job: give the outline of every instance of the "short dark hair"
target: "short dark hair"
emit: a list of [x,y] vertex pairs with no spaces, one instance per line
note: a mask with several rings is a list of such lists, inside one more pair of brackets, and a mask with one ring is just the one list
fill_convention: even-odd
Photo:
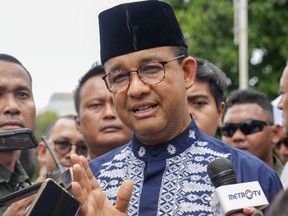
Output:
[[238,89],[240,90],[235,90],[231,92],[226,101],[226,108],[228,109],[235,105],[242,104],[251,103],[255,103],[260,106],[263,110],[267,112],[270,117],[273,118],[270,120],[273,120],[274,119],[273,114],[273,107],[270,101],[267,96],[263,93],[259,91],[252,89],[246,89],[242,90]]
[[32,78],[30,73],[29,72],[23,65],[19,60],[12,56],[7,54],[0,53],[0,60],[13,63],[20,65],[27,73],[32,83]]
[[79,109],[81,100],[80,95],[82,87],[86,82],[88,80],[92,77],[99,75],[105,75],[105,72],[104,67],[96,62],[97,63],[94,63],[90,69],[80,78],[79,82],[74,91],[74,104],[76,112],[79,116]]
[[206,60],[204,60],[200,58],[194,58],[197,62],[196,80],[203,82],[207,82],[209,85],[210,90],[214,98],[216,105],[217,109],[220,110],[221,102],[223,101],[224,93],[225,90],[227,86],[227,81],[225,73],[220,69],[213,64]]
[[51,132],[57,122],[61,119],[65,119],[74,120],[74,115],[70,114],[66,115],[61,116],[52,122],[46,127],[45,134],[45,135],[48,139],[51,134]]
[[[185,57],[188,56],[188,52],[186,47],[178,46],[170,46],[171,49],[174,53],[175,57],[178,56],[184,55]],[[177,60],[180,62],[181,63],[183,59],[181,58]]]

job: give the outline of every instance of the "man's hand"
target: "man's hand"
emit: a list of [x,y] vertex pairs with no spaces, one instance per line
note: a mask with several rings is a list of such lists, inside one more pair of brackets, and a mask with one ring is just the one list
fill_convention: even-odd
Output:
[[73,154],[71,155],[73,175],[72,191],[76,199],[78,199],[81,205],[79,213],[80,216],[87,216],[91,215],[96,216],[111,216],[109,215],[122,216],[127,215],[129,201],[131,197],[133,189],[133,184],[131,180],[124,181],[119,189],[115,206],[108,200],[105,194],[100,187],[96,179],[93,175],[90,169],[87,161],[85,157]]
[[253,207],[249,207],[251,208],[245,208],[243,209],[243,213],[233,213],[228,216],[263,216],[263,213],[259,210]]

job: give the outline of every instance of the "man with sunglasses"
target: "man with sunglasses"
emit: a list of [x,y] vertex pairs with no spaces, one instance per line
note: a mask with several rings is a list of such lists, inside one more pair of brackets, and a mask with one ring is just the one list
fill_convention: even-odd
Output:
[[273,106],[264,93],[254,90],[248,89],[246,90],[237,90],[232,92],[227,99],[226,104],[226,112],[224,116],[223,123],[221,128],[222,138],[223,141],[228,144],[239,149],[247,151],[261,159],[272,168],[280,175],[282,171],[283,166],[277,155],[273,153],[273,146],[278,142],[282,135],[280,125],[274,125],[273,110]]
[[[195,59],[188,55],[186,42],[171,6],[163,1],[142,1],[138,2],[122,4],[104,11],[99,15],[101,58],[106,74],[103,78],[107,87],[111,91],[115,107],[120,119],[133,131],[133,137],[129,143],[95,159],[90,162],[90,171],[86,159],[72,155],[74,180],[72,187],[74,194],[81,203],[80,215],[214,215],[210,202],[214,189],[207,173],[207,165],[212,161],[218,158],[228,158],[235,166],[238,182],[259,181],[269,201],[273,198],[282,187],[279,178],[276,173],[260,160],[247,153],[231,147],[201,132],[188,110],[187,90],[193,86],[197,65]],[[245,213],[250,215],[251,211],[246,208]]]
[[[48,149],[47,145],[49,145],[54,154],[54,155],[59,162],[63,169],[72,167],[70,155],[73,153],[87,157],[88,155],[88,150],[86,145],[81,134],[77,129],[74,120],[74,115],[66,115],[60,117],[49,125],[48,126],[45,133],[45,140],[39,141],[38,152],[38,159],[40,166],[40,168],[38,180],[44,180],[48,177],[56,178],[60,174],[58,165]],[[47,142],[46,144],[43,142]]]

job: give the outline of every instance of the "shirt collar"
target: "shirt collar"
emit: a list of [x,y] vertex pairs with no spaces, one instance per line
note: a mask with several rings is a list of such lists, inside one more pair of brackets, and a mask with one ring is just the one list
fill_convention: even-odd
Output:
[[151,146],[143,144],[137,139],[135,135],[133,136],[132,141],[132,150],[135,156],[140,159],[144,161],[154,161],[161,160],[173,157],[180,154],[186,150],[191,144],[192,143],[197,140],[201,133],[198,128],[192,115],[190,115],[191,117],[191,121],[189,126],[180,134],[171,140],[160,144]]
[[[14,172],[17,176],[18,183],[19,182],[29,181],[29,178],[21,164],[17,161],[14,168]],[[8,183],[11,177],[12,173],[5,167],[1,164],[0,165],[1,174],[0,177],[0,183],[5,182],[7,182]]]

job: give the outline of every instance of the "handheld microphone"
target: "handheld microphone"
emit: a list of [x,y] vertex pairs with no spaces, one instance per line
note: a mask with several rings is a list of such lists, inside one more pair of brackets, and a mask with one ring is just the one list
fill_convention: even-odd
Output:
[[257,181],[242,183],[237,183],[235,170],[232,164],[228,159],[224,158],[219,158],[209,163],[207,167],[207,172],[210,179],[214,187],[216,188],[213,197],[211,204],[212,209],[216,215],[228,215],[234,212],[237,212],[247,207],[255,207],[261,210],[262,209],[269,205],[265,195],[260,185]]

